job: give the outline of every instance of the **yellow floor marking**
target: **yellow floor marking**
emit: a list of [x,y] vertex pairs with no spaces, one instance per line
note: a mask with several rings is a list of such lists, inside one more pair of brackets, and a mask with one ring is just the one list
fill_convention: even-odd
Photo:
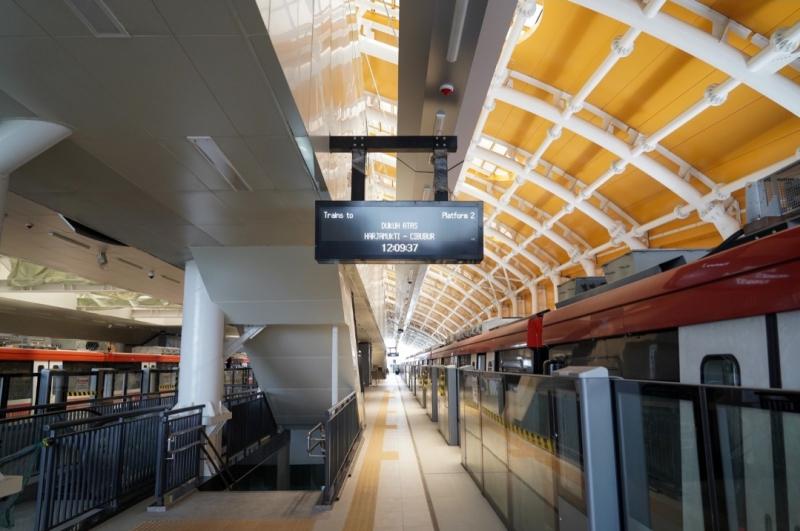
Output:
[[395,424],[386,424],[385,427],[385,429],[397,429],[397,425]]
[[347,531],[372,531],[374,526],[381,462],[387,453],[383,449],[388,404],[391,394],[385,391],[375,420],[373,429],[365,452],[361,470],[358,479],[353,496],[353,500],[349,509],[344,528]]
[[200,529],[215,531],[260,531],[266,529],[273,531],[311,531],[314,523],[312,519],[296,519],[280,520],[274,519],[252,520],[176,520],[165,519],[157,521],[147,521],[136,527],[133,531],[195,531]]
[[399,452],[395,451],[384,451],[382,455],[382,460],[399,460]]

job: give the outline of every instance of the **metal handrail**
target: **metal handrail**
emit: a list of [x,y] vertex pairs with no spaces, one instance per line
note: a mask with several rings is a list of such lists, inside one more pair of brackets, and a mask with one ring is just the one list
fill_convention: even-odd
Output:
[[141,409],[95,417],[88,419],[83,419],[67,421],[62,421],[51,424],[44,427],[45,431],[52,431],[59,430],[85,424],[102,424],[108,421],[112,421],[122,419],[139,416],[143,416],[152,413],[159,413],[169,409],[170,406],[156,406],[149,408]]
[[[325,434],[325,428],[323,423],[319,422],[313,427],[309,431],[306,436],[306,442],[307,440],[306,448],[307,454],[311,457],[325,457],[325,443],[326,439]],[[314,454],[313,452],[316,448],[321,448],[321,454]],[[319,432],[319,436],[315,436],[315,432]]]
[[[325,420],[313,428],[307,441],[307,447],[313,450],[318,446],[322,446],[325,463],[325,486],[323,490],[322,504],[331,504],[335,500],[340,487],[343,481],[362,432],[362,426],[359,418],[356,393],[352,392],[344,398],[327,410]],[[322,440],[311,445],[312,436],[317,427],[321,425],[320,434]]]
[[[95,399],[90,399],[34,405],[28,405],[14,406],[0,410],[0,415],[5,415],[27,411],[31,411],[35,414],[40,411],[49,412],[63,412],[65,408],[69,408],[69,411],[84,409],[88,410],[92,407],[95,407],[138,400],[145,398],[154,398],[174,396],[175,392],[166,392],[164,393],[145,393],[125,395]],[[10,421],[14,421],[25,417],[20,416],[14,417],[0,418],[0,423]]]

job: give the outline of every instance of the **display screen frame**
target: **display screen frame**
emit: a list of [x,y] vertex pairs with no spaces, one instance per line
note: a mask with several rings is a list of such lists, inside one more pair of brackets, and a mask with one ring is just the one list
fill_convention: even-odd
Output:
[[[441,264],[476,264],[482,262],[484,255],[483,202],[479,201],[335,201],[321,200],[315,202],[315,258],[318,263],[356,264],[361,263],[392,264],[414,263]],[[407,230],[419,230],[421,234],[429,233],[440,234],[446,233],[448,224],[459,223],[459,231],[469,233],[468,237],[461,240],[443,240],[439,237],[433,240],[419,240],[416,247],[409,247],[413,243],[409,239],[393,240],[358,240],[355,234],[364,234],[365,224],[375,221],[355,223],[347,229],[353,231],[352,238],[323,240],[323,224],[336,222],[343,218],[323,219],[323,212],[352,212],[377,216],[381,210],[390,217],[395,217],[405,209],[410,215],[413,208],[436,213],[447,211],[468,213],[467,219],[442,219],[440,215],[435,215],[437,226],[431,227],[429,218],[424,226],[416,229],[401,229],[401,234]],[[385,229],[370,226],[376,233]],[[386,250],[386,244],[395,246]]]

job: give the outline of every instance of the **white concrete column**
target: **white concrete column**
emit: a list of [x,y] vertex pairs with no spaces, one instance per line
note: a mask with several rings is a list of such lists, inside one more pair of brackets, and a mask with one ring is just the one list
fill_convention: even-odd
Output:
[[539,312],[538,297],[538,283],[532,285],[529,289],[531,302],[531,314],[535,314]]
[[559,284],[563,283],[561,276],[557,274],[552,274],[548,277],[552,285],[553,291],[553,300],[554,304],[559,302],[558,292],[558,288]]
[[2,236],[2,232],[6,210],[7,197],[10,175],[6,174],[0,174],[0,240]]
[[71,134],[71,130],[63,125],[36,119],[25,118],[15,119],[0,120],[0,234],[1,236],[6,209],[7,194],[10,176],[13,171],[62,140]]
[[231,416],[229,411],[222,404],[224,390],[223,367],[224,316],[222,311],[209,297],[196,263],[192,260],[185,264],[182,335],[181,340],[181,355],[179,367],[179,390],[176,408],[198,405],[204,405],[203,420],[210,435],[219,429]]
[[335,405],[339,401],[338,394],[338,359],[339,355],[338,348],[338,333],[339,331],[338,326],[333,326],[331,334],[332,339],[331,344],[331,406]]

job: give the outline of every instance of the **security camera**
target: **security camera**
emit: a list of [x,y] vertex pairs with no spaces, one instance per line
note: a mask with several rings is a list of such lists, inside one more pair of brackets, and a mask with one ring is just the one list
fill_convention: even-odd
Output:
[[34,226],[34,224],[30,222],[29,222],[25,224],[25,228],[28,229],[32,229]]
[[149,279],[154,279],[156,275],[155,272],[156,271],[151,270],[147,272],[147,275]]

